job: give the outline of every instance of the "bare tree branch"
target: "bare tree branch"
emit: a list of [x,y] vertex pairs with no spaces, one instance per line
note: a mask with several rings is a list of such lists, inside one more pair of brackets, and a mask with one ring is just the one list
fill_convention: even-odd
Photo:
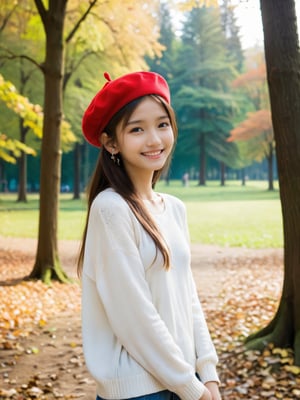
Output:
[[93,54],[97,54],[93,51],[88,51],[84,53],[77,61],[70,64],[70,68],[68,68],[68,72],[66,69],[64,76],[63,87],[64,92],[69,81],[71,77],[76,71],[84,60]]
[[4,18],[0,27],[0,32],[2,32],[5,28],[11,16],[17,7],[17,2],[14,7],[11,10]]
[[[90,12],[91,10],[96,4],[98,0],[91,0],[89,6],[85,12],[77,22],[73,28],[67,36],[65,40],[66,44],[67,43],[72,39],[76,32],[79,28],[81,24],[86,18]],[[34,0],[37,1],[39,0]]]
[[44,26],[46,25],[47,10],[46,10],[44,5],[42,1],[43,0],[34,0],[36,7],[41,18]]
[[0,49],[2,49],[8,54],[4,54],[0,56],[0,59],[5,60],[23,59],[28,61],[30,62],[43,72],[44,72],[44,69],[42,64],[40,64],[35,60],[27,55],[23,54],[18,54],[12,53],[9,49],[1,47],[0,45]]

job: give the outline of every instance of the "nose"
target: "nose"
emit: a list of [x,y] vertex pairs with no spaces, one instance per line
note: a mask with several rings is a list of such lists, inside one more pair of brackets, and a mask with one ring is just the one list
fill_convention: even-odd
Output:
[[161,137],[160,133],[156,127],[152,127],[154,128],[149,129],[147,137],[147,144],[150,146],[154,146],[161,143]]

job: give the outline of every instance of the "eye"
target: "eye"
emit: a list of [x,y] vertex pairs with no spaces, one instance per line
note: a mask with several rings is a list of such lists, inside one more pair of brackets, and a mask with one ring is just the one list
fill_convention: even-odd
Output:
[[170,122],[168,121],[163,121],[165,122],[162,122],[159,124],[159,128],[165,128],[170,126]]
[[132,127],[134,128],[130,129],[130,133],[138,133],[142,132],[142,128],[138,127]]

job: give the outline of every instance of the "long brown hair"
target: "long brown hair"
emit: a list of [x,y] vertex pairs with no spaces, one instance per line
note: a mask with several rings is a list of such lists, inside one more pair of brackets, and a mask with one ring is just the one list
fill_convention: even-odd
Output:
[[[157,248],[162,254],[164,261],[164,267],[168,269],[170,264],[170,258],[168,248],[156,225],[148,211],[141,200],[136,194],[134,186],[122,164],[122,159],[119,166],[111,160],[111,154],[103,147],[100,152],[96,166],[87,191],[88,209],[86,221],[81,245],[79,253],[77,268],[78,275],[80,276],[82,269],[90,209],[93,201],[99,193],[109,187],[112,188],[124,198],[140,223],[153,240]],[[128,122],[132,114],[144,97],[142,97],[129,103],[114,115],[106,127],[105,132],[114,140],[116,140],[116,128],[121,122],[124,126]],[[163,99],[159,96],[155,95],[150,95],[155,99],[161,103],[167,112],[174,135],[174,144],[177,138],[177,127],[175,115],[173,108]],[[154,172],[152,180],[152,187],[154,188],[162,173],[168,169],[171,161],[172,153],[171,153],[162,169]]]

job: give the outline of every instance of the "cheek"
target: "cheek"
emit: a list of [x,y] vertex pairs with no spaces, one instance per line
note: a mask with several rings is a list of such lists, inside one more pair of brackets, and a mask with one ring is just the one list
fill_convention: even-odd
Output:
[[168,143],[170,147],[173,147],[175,139],[174,140],[174,136],[173,131],[170,131],[167,139]]

